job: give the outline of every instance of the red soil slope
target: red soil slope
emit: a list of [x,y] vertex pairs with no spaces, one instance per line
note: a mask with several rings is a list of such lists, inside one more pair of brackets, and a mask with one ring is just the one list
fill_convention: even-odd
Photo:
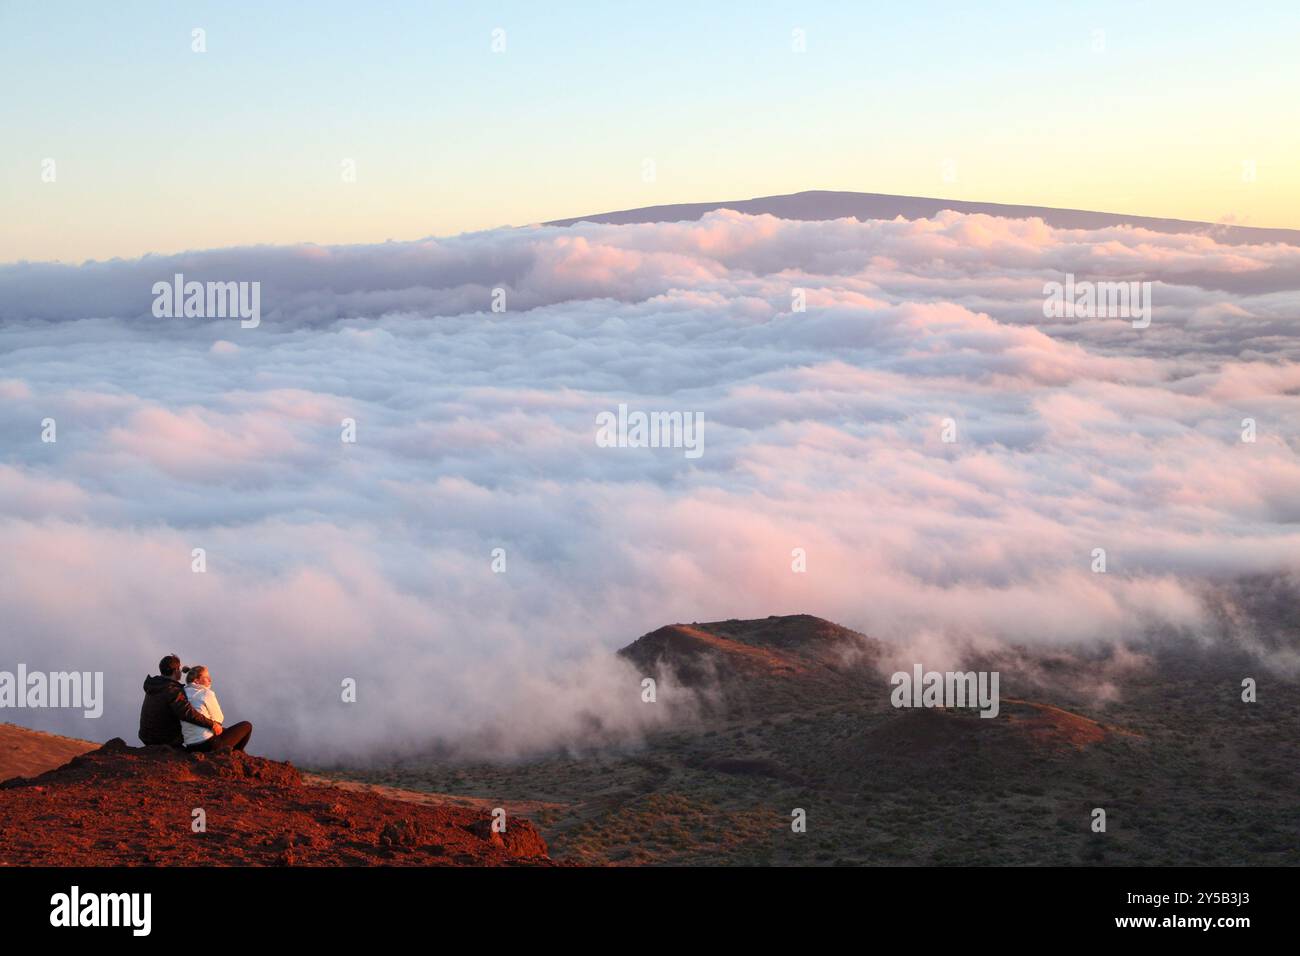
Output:
[[714,659],[727,670],[742,674],[797,674],[801,669],[798,662],[791,657],[769,648],[751,646],[695,626],[670,625],[645,635],[625,651],[626,655],[651,663],[661,660],[671,661],[680,671],[692,675],[705,659]]
[[[306,785],[294,766],[238,753],[218,755],[190,755],[163,747],[132,748],[118,739],[36,778],[10,780],[0,785],[0,865],[420,865],[550,865],[546,845],[530,821],[508,815],[505,834],[492,833],[490,812],[463,807],[429,806],[390,799],[373,793]],[[206,833],[192,832],[193,809],[206,812]]]
[[98,743],[46,733],[5,723],[0,725],[0,782],[15,777],[30,777],[60,767],[75,757],[98,748]]

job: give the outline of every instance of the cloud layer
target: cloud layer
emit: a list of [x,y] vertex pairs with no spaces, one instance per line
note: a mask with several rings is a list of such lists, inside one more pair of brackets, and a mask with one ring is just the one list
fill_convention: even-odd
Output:
[[[5,668],[106,670],[110,698],[99,728],[60,714],[4,713],[5,718],[89,736],[133,735],[139,681],[165,651],[211,667],[227,713],[259,724],[256,750],[311,757],[456,740],[490,727],[501,753],[636,731],[664,718],[610,651],[662,623],[810,612],[891,640],[1117,641],[1159,629],[1192,639],[1210,627],[1202,586],[1249,575],[1297,575],[1300,546],[1300,247],[1235,245],[1135,229],[1059,230],[1040,223],[945,213],[932,220],[798,222],[721,211],[694,223],[525,228],[364,247],[247,248],[81,265],[0,265],[0,612],[7,634]],[[1121,318],[1044,319],[1043,286],[1068,272],[1080,279],[1153,281],[1153,323],[1144,330]],[[151,287],[180,271],[188,280],[261,281],[262,326],[243,330],[236,319],[154,319]],[[704,451],[597,447],[595,416],[618,407],[704,413]],[[358,703],[339,701],[342,678],[358,681]],[[206,549],[208,573],[191,573],[191,549]],[[340,441],[342,419],[355,419],[357,442]],[[57,442],[41,442],[42,420],[55,419]],[[1094,548],[1106,549],[1107,574],[1093,573]],[[793,549],[806,552],[807,572],[791,571]],[[494,548],[505,549],[506,573],[493,573]],[[493,289],[504,289],[505,312],[492,312]]]

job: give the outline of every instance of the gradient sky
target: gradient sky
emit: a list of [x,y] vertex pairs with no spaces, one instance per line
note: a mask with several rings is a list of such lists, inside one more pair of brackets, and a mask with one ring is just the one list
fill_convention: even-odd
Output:
[[[1044,205],[1300,228],[1299,7],[1294,3],[1004,3],[987,12],[963,3],[563,3],[363,3],[303,2],[0,3],[0,261],[105,258],[254,243],[361,242],[416,238],[666,202],[710,201],[815,189],[840,189]],[[190,50],[194,27],[206,29],[207,53]],[[806,30],[807,53],[790,50],[794,28]],[[507,51],[491,52],[491,31],[506,30]],[[57,181],[41,182],[42,162],[55,159]],[[356,183],[343,182],[343,160],[356,160]],[[656,162],[656,181],[642,180],[647,157]]]

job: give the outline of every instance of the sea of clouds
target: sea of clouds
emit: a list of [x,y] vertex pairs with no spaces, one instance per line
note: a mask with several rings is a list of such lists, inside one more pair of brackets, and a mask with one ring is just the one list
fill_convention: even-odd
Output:
[[[1260,574],[1296,580],[1300,554],[1300,247],[1217,244],[1213,238],[1130,229],[1059,230],[1039,222],[945,213],[932,220],[800,222],[718,211],[697,222],[504,229],[422,241],[346,247],[252,247],[70,265],[27,262],[0,266],[0,668],[106,671],[106,715],[92,725],[73,712],[1,712],[0,718],[95,739],[134,736],[141,681],[166,651],[209,666],[229,719],[253,719],[255,752],[304,758],[348,757],[488,731],[503,755],[633,733],[666,718],[612,651],[662,624],[809,612],[889,640],[1123,641],[1157,628],[1195,641],[1209,629],[1204,584]],[[188,280],[260,281],[262,325],[245,330],[236,319],[155,319],[152,286],[178,273]],[[1076,279],[1152,281],[1152,325],[1141,330],[1124,318],[1044,319],[1044,284]],[[596,416],[618,407],[704,413],[704,453],[597,446]],[[340,441],[342,419],[356,419],[357,443]],[[342,679],[356,679],[357,703],[340,701]],[[191,572],[191,550],[206,549],[207,573]],[[57,421],[57,443],[40,441],[45,418]],[[1106,549],[1107,574],[1093,573],[1093,549]],[[805,550],[807,573],[792,572],[793,549]],[[494,548],[505,549],[506,573],[493,573]],[[490,311],[496,288],[505,290],[506,312]],[[793,290],[805,289],[807,311],[793,311]],[[1245,418],[1256,422],[1257,440],[1241,441]],[[955,421],[957,441],[941,440],[946,418]]]

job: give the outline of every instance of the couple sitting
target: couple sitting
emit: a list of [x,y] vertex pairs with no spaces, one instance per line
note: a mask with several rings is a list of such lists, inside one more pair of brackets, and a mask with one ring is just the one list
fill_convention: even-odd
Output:
[[[146,677],[143,687],[145,695],[140,717],[139,737],[145,745],[158,744],[181,747],[190,752],[208,752],[228,750],[244,750],[251,735],[252,725],[245,721],[223,727],[224,716],[213,690],[208,669],[200,665],[182,668],[180,660],[176,655],[167,655],[159,663],[160,676]],[[187,675],[185,686],[180,683],[183,673]]]

